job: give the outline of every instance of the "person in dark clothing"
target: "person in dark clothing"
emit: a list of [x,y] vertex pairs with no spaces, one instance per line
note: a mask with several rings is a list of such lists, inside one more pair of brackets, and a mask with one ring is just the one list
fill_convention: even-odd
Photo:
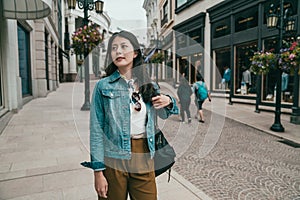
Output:
[[191,116],[189,107],[190,107],[191,100],[192,90],[187,80],[183,77],[181,77],[180,82],[180,84],[178,88],[177,93],[180,103],[180,109],[181,121],[184,122],[185,122],[185,112],[186,114],[188,119],[188,123],[191,123]]

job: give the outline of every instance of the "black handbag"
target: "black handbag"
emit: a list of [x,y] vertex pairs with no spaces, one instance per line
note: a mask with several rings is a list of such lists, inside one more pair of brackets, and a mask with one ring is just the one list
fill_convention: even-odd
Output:
[[170,145],[167,140],[164,136],[163,132],[159,129],[158,129],[155,135],[155,152],[154,157],[155,175],[156,177],[169,170],[169,174],[168,181],[169,183],[170,179],[171,167],[174,165],[175,161],[176,154],[173,147],[171,146]]

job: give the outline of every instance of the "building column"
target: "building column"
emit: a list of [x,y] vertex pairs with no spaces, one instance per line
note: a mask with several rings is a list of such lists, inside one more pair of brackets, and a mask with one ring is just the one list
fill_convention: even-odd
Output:
[[48,36],[48,69],[45,70],[49,70],[45,73],[48,73],[47,86],[48,91],[52,91],[52,47],[53,41],[50,34]]
[[204,58],[203,61],[202,65],[204,70],[204,72],[201,72],[204,78],[209,86],[210,90],[212,90],[213,86],[213,80],[215,80],[216,76],[210,76],[215,73],[213,73],[213,69],[216,69],[213,67],[211,67],[213,63],[212,64],[212,60],[211,55],[205,52],[211,52],[211,43],[210,45],[211,39],[210,41],[211,35],[211,25],[209,15],[207,12],[205,19],[204,39],[204,41],[205,51],[202,45],[201,48],[202,48],[201,50],[203,53]]
[[[64,73],[67,75],[67,81],[74,81],[77,73],[76,66],[77,66],[76,59],[76,54],[71,55],[71,50],[69,54],[70,58],[69,67],[67,72]],[[75,31],[75,17],[71,14],[69,17],[69,26],[68,24],[69,30],[68,29],[69,34],[69,38],[71,44],[72,42],[72,35]]]
[[299,73],[295,73],[294,82],[295,83],[294,88],[293,100],[292,113],[290,118],[290,122],[296,124],[300,124],[300,109],[299,104],[300,106],[300,100],[299,96],[300,92],[299,72],[299,66],[296,71]]
[[51,67],[51,80],[50,78],[51,82],[50,83],[51,91],[56,90],[56,83],[55,85],[56,79],[56,65],[55,67],[56,63],[55,48],[55,42],[52,42],[51,49],[52,64]]
[[35,50],[36,54],[35,59],[35,65],[33,71],[34,69],[36,75],[33,81],[36,86],[37,90],[35,95],[33,96],[41,97],[45,97],[47,94],[47,88],[46,75],[45,50],[45,25],[43,21],[44,20],[35,20],[35,30],[34,28],[35,34]]

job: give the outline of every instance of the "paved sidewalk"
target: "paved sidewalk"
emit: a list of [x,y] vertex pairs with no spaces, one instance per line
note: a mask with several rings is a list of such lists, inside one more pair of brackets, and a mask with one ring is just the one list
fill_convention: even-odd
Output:
[[[31,199],[29,200],[41,199],[46,200],[51,199],[58,200],[62,199],[69,200],[88,200],[97,199],[93,187],[93,174],[91,170],[82,167],[78,164],[85,160],[89,160],[88,143],[88,126],[89,112],[79,110],[83,103],[84,83],[63,83],[56,91],[49,94],[47,98],[41,98],[35,99],[26,104],[20,112],[14,115],[8,125],[0,136],[0,199],[20,200]],[[286,130],[284,133],[274,133],[268,129],[273,124],[274,113],[261,112],[260,114],[255,113],[253,106],[237,104],[232,105],[228,105],[228,100],[220,98],[213,98],[212,103],[205,103],[205,108],[213,111],[243,123],[248,124],[265,132],[300,143],[300,139],[299,126],[294,125],[289,123],[289,116],[282,114],[282,123]],[[157,179],[158,187],[159,200],[188,199],[186,200],[211,199],[204,193],[198,189],[173,170],[171,181],[167,183],[167,175],[162,175]],[[162,89],[176,94],[176,90],[172,87],[165,83],[161,83]]]
[[[253,112],[255,111],[255,106],[253,105],[238,103],[233,103],[233,105],[228,104],[229,100],[225,98],[225,93],[223,97],[219,95],[218,97],[212,97],[212,101],[208,103],[208,101],[203,104],[203,108],[219,114],[234,120],[252,127],[279,138],[294,142],[300,145],[300,125],[297,125],[290,123],[290,115],[286,114],[281,114],[281,123],[286,130],[283,132],[275,132],[270,130],[270,128],[274,122],[274,112],[261,111],[260,113]],[[163,81],[160,85],[164,88],[176,95],[176,91],[173,87]],[[194,97],[192,96],[192,104],[194,104]]]

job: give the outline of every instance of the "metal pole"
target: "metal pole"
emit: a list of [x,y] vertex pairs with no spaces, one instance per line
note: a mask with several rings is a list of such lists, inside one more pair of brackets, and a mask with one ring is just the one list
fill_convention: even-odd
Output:
[[[81,110],[90,110],[90,92],[89,75],[89,66],[88,49],[88,45],[89,44],[85,43],[84,47],[84,59],[85,59],[84,63],[85,71],[84,70],[85,78],[85,101],[82,107],[81,106]],[[87,0],[84,0],[84,26],[88,26],[88,5]]]
[[[277,76],[276,91],[276,98],[275,113],[275,117],[274,124],[269,128],[272,130],[276,132],[284,132],[284,128],[281,123],[280,117],[281,113],[281,95],[282,73],[278,66],[278,61],[277,63],[277,67],[276,72]],[[284,10],[283,12],[284,6],[284,0],[280,0],[280,15],[279,34],[279,46],[278,53],[282,47],[283,35],[283,16]]]
[[[259,104],[260,106],[261,100],[261,89],[262,79],[262,75],[257,75],[256,78],[256,86],[255,84],[256,90],[256,98],[255,111],[256,113],[260,113]],[[258,33],[259,37],[258,44],[258,48],[261,52],[262,46],[262,34],[263,16],[263,11],[262,4],[259,4],[259,20],[258,22],[259,26]]]
[[83,67],[81,63],[80,68],[80,82],[83,82],[83,71],[82,73]]
[[294,76],[294,85],[293,98],[293,102],[291,118],[291,123],[298,124],[300,124],[300,116],[299,99],[299,67],[298,65],[295,69]]

